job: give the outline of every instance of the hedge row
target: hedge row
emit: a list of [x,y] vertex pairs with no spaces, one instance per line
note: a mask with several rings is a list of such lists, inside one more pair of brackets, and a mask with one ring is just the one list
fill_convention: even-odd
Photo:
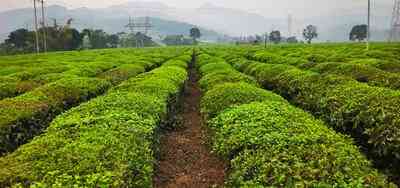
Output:
[[144,66],[140,64],[123,64],[123,65],[105,72],[99,74],[98,77],[106,80],[110,82],[114,85],[118,84],[125,80],[126,80],[131,77],[139,74],[145,72],[145,70],[146,70]]
[[61,66],[49,67],[33,68],[16,73],[5,76],[1,76],[0,79],[0,100],[9,97],[13,97],[31,90],[34,88],[39,87],[41,84],[35,81],[31,80],[36,77],[54,73],[60,73],[65,71],[68,70],[68,67],[64,65],[59,65]]
[[397,44],[392,44],[385,43],[383,44],[373,44],[368,52],[362,45],[354,44],[331,44],[327,45],[323,44],[307,45],[293,45],[271,46],[266,49],[255,46],[250,47],[215,47],[203,48],[208,53],[213,54],[222,52],[231,55],[233,54],[246,57],[247,58],[267,63],[279,63],[288,64],[296,66],[312,65],[329,62],[350,63],[362,64],[377,68],[386,72],[399,73],[400,71],[400,55]]
[[256,80],[235,70],[227,63],[223,59],[214,57],[204,54],[200,54],[198,57],[199,60],[196,63],[197,68],[202,76],[202,78],[199,82],[200,88],[203,90],[210,90],[215,86],[221,83],[233,82],[237,82],[239,81],[247,83],[254,85],[258,84]]
[[333,74],[341,76],[347,76],[352,78],[360,82],[364,82],[372,86],[385,87],[393,89],[400,89],[400,74],[390,73],[386,72],[374,67],[367,65],[363,64],[345,63],[322,63],[316,65],[309,70],[325,74]]
[[76,77],[78,78],[63,79],[36,89],[23,95],[13,98],[5,99],[0,102],[0,153],[3,154],[16,148],[20,145],[26,142],[34,136],[39,133],[47,126],[49,122],[54,116],[71,107],[83,101],[85,101],[106,91],[111,85],[109,82],[100,79],[92,78],[86,78]]
[[[324,124],[309,114],[291,105],[280,96],[268,91],[261,89],[254,84],[244,83],[238,80],[234,82],[220,83],[205,93],[201,103],[201,110],[207,120],[212,131],[213,149],[216,153],[230,160],[231,167],[227,183],[230,187],[396,187],[387,182],[386,178],[371,167],[371,163],[364,157],[350,139],[330,129]],[[202,74],[208,76],[207,71]],[[199,61],[203,64],[201,57]]]
[[[379,61],[368,59],[356,59],[346,58],[342,59],[332,56],[328,58],[323,55],[317,53],[308,55],[305,57],[301,57],[301,55],[296,55],[290,54],[286,55],[282,53],[278,54],[266,51],[258,51],[254,53],[241,54],[251,60],[263,62],[263,63],[291,65],[296,66],[302,69],[314,71],[323,74],[332,74],[349,77],[361,82],[365,82],[372,86],[386,87],[392,89],[400,89],[400,75],[396,73],[387,72],[388,67],[396,69],[396,67],[387,61]],[[230,53],[224,52],[226,58],[230,60],[239,56],[231,51]]]
[[[5,99],[0,102],[0,154],[15,150],[18,146],[25,143],[38,134],[47,126],[54,117],[69,108],[89,99],[104,93],[110,86],[118,84],[124,80],[144,72],[147,67],[152,67],[151,63],[139,63],[137,64],[125,64],[100,74],[97,78],[89,78],[74,76],[67,74],[61,74],[59,80],[43,86],[25,94],[14,98]],[[96,66],[93,68],[96,70],[82,69],[82,72],[98,72],[109,67],[101,62],[100,67]],[[46,78],[51,80],[51,77]]]
[[161,67],[124,82],[118,87],[111,90],[104,96],[99,97],[68,111],[54,120],[44,134],[35,138],[29,143],[22,146],[11,154],[0,159],[0,186],[28,186],[51,187],[151,187],[154,161],[154,146],[157,142],[156,134],[160,124],[168,119],[170,102],[179,95],[187,78],[187,71],[183,68],[187,62],[180,62],[174,66],[170,65]]
[[0,100],[5,98],[9,98],[17,96],[32,90],[45,84],[53,82],[64,78],[79,77],[94,77],[98,74],[115,67],[116,63],[94,62],[92,63],[86,63],[82,65],[70,65],[76,67],[62,72],[60,71],[51,71],[47,74],[38,75],[34,74],[30,74],[29,72],[19,73],[17,74],[25,74],[23,78],[16,76],[8,76],[4,78],[0,78],[3,81],[0,85]]
[[159,49],[141,50],[98,50],[78,52],[73,52],[51,53],[46,56],[38,55],[10,56],[4,61],[0,61],[0,75],[7,75],[5,76],[0,76],[0,100],[6,98],[17,96],[32,90],[43,85],[65,78],[69,78],[73,76],[86,77],[95,77],[104,72],[124,64],[143,64],[148,71],[163,63],[165,60],[177,55],[181,50],[171,48],[164,51]]
[[356,81],[350,78],[333,75],[321,75],[313,72],[301,70],[295,67],[288,65],[279,65],[240,61],[232,62],[237,67],[241,67],[242,71],[255,77],[264,87],[273,89],[279,93],[303,108],[312,112],[316,115],[323,118],[336,129],[350,134],[359,141],[363,145],[367,146],[368,152],[386,167],[392,168],[396,169],[400,164],[400,128],[399,130],[400,114],[398,108],[400,105],[400,92],[393,90],[379,87],[375,87],[362,83]]

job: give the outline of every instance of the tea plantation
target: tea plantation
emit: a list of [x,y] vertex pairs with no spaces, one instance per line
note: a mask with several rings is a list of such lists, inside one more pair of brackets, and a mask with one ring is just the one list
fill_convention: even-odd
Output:
[[[97,50],[0,57],[0,187],[154,187],[163,156],[163,135],[170,131],[183,129],[182,120],[189,117],[183,115],[188,108],[197,108],[205,131],[204,141],[210,153],[226,164],[226,169],[220,169],[225,173],[222,187],[398,187],[400,180],[400,44],[375,43],[368,52],[361,44],[278,45],[263,48],[258,46],[207,46],[189,47]],[[199,106],[188,106],[183,103],[197,83],[201,94]],[[190,157],[195,154],[188,152],[183,155]]]

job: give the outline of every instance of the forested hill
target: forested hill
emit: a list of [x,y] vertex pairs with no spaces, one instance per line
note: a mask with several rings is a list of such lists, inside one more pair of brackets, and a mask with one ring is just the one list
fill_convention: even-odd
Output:
[[[116,33],[125,31],[129,31],[125,27],[129,20],[129,15],[114,14],[110,12],[106,12],[96,9],[81,8],[77,9],[70,9],[60,6],[50,6],[47,10],[48,23],[51,25],[54,24],[54,19],[56,19],[58,24],[62,25],[66,23],[68,19],[73,18],[72,27],[76,28],[79,30],[87,28],[102,29],[109,33]],[[0,30],[0,39],[5,39],[10,32],[19,28],[25,28],[32,29],[32,9],[27,8],[25,9],[19,9],[3,12],[0,13],[0,21],[1,25]],[[159,18],[154,16],[149,18],[153,26],[151,35],[155,36],[164,35],[172,35],[179,34],[188,35],[190,28],[194,27],[194,25],[188,23]],[[200,27],[202,34],[202,40],[215,40],[223,35],[214,31]],[[143,17],[139,17],[134,21],[143,21]]]

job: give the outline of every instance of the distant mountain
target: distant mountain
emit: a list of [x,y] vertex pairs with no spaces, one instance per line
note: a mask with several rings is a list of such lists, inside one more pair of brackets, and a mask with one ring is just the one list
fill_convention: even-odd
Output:
[[[203,40],[214,40],[226,34],[233,36],[242,36],[258,34],[272,31],[273,29],[280,30],[285,37],[288,33],[287,18],[267,18],[259,14],[251,13],[241,10],[232,9],[221,7],[208,3],[196,9],[180,9],[168,6],[160,2],[153,2],[131,1],[131,2],[100,9],[79,8],[77,9],[67,9],[61,6],[54,6],[48,7],[48,18],[56,18],[60,23],[64,23],[69,18],[74,18],[73,25],[79,29],[86,28],[101,28],[108,32],[114,33],[128,30],[124,27],[128,22],[129,16],[138,17],[150,16],[154,27],[153,36],[172,34],[188,34],[188,30],[195,25],[201,28],[203,35]],[[319,32],[319,41],[347,41],[352,26],[359,24],[364,24],[366,20],[365,12],[358,10],[356,11],[349,8],[337,11],[327,12],[317,16],[301,17],[293,15],[293,34],[300,38],[302,37],[302,29],[309,24],[317,25]],[[18,9],[0,13],[0,39],[5,37],[11,31],[17,28],[24,27],[26,23],[32,24],[32,9]],[[373,14],[372,38],[375,40],[386,40],[390,21],[388,15],[387,5],[376,4]]]
[[260,33],[264,33],[265,31],[269,31],[275,27],[276,28],[280,27],[285,22],[281,22],[281,20],[273,19],[268,19],[258,14],[250,13],[245,11],[225,8],[216,6],[210,3],[208,3],[196,9],[178,12],[174,12],[170,14],[174,17],[179,20],[183,20],[191,23],[213,29],[231,35],[237,36]]
[[[195,27],[195,25],[180,21],[168,20],[173,18],[163,15],[158,11],[140,13],[139,11],[133,11],[136,13],[131,15],[132,7],[126,6],[115,6],[105,9],[94,9],[84,8],[72,9],[70,10],[64,7],[56,5],[47,7],[47,16],[48,18],[47,23],[50,25],[54,24],[55,19],[59,25],[64,25],[69,18],[73,19],[71,26],[80,30],[86,28],[102,29],[109,33],[126,32],[130,31],[125,26],[128,24],[130,15],[138,16],[134,21],[139,22],[143,22],[144,20],[143,16],[150,16],[150,21],[153,26],[152,31],[149,33],[154,37],[169,35],[189,35],[190,28]],[[0,39],[5,39],[8,35],[9,32],[19,28],[26,28],[33,29],[32,9],[27,8],[25,9],[18,9],[4,12],[0,12],[0,22],[2,27],[0,27]],[[200,28],[202,35],[202,40],[215,40],[224,35],[217,32],[201,27]],[[155,10],[159,10],[163,7],[159,4]]]

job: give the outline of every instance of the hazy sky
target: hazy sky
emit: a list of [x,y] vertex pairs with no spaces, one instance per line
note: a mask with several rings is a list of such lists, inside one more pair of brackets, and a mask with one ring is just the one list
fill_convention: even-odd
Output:
[[[278,17],[286,15],[290,13],[300,16],[312,15],[313,16],[332,12],[345,13],[348,11],[365,11],[367,0],[195,0],[197,1],[189,0],[139,0],[142,1],[156,1],[164,3],[171,7],[186,8],[195,8],[200,6],[203,4],[210,2],[215,5],[230,8],[241,9],[261,14],[265,16],[271,17],[275,16]],[[120,4],[125,2],[134,1],[132,0],[47,0],[48,4],[60,4],[71,8],[84,7],[97,8],[106,7],[115,4]],[[0,11],[24,7],[31,6],[33,0],[0,0]],[[390,14],[393,0],[372,0],[373,4],[373,8],[387,10],[386,13]]]

